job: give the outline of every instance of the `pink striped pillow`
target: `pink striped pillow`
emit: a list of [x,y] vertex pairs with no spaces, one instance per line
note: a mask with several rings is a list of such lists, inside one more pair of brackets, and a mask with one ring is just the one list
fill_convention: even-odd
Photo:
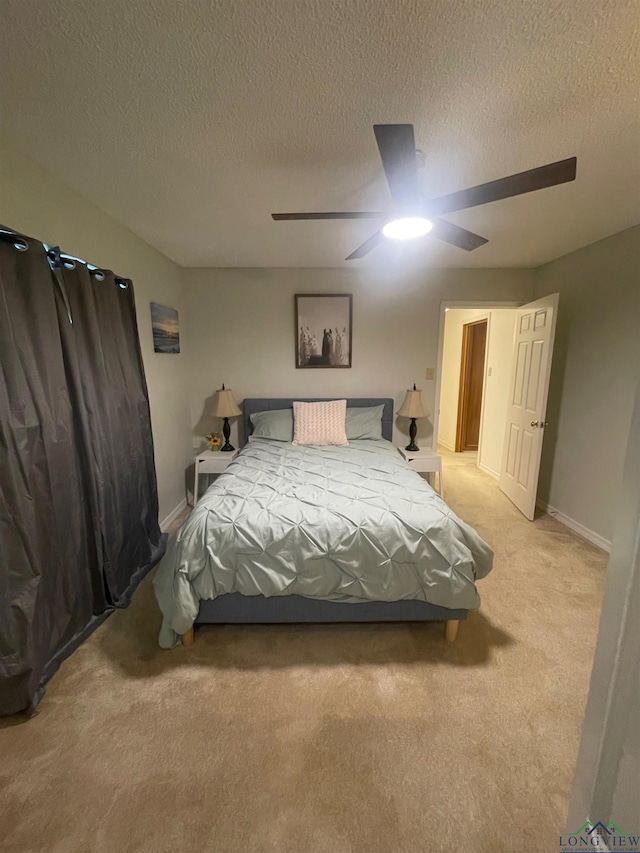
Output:
[[346,399],[334,401],[311,403],[293,401],[294,419],[294,428],[293,445],[314,445],[318,446],[333,445],[348,445],[345,426],[346,416]]

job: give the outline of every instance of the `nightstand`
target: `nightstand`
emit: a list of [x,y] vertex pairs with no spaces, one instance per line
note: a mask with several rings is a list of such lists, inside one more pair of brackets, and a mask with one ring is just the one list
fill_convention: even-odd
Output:
[[409,451],[404,448],[398,448],[399,452],[408,463],[412,469],[420,473],[427,473],[438,474],[438,492],[443,498],[443,484],[442,461],[441,456],[435,453],[431,448],[421,449],[415,452]]
[[237,450],[227,452],[206,450],[199,454],[195,460],[195,473],[194,484],[193,505],[196,505],[198,498],[198,479],[200,474],[219,474],[225,471],[228,466],[237,456],[239,451]]

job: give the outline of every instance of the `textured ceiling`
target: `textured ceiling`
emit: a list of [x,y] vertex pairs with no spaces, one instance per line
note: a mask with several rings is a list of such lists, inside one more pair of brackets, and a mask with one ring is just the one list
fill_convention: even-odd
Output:
[[425,194],[436,196],[574,155],[579,158],[576,182],[449,216],[451,220],[489,238],[490,243],[470,254],[427,237],[406,245],[386,243],[363,260],[345,265],[535,266],[632,225],[640,220],[639,5],[638,0],[319,0],[183,0],[1,0],[0,62],[3,133],[24,151],[172,259],[185,266],[336,266],[375,230],[369,222],[272,222],[271,211],[305,210],[380,209],[390,200],[371,129],[374,122],[413,122],[417,144],[427,155],[422,177]]

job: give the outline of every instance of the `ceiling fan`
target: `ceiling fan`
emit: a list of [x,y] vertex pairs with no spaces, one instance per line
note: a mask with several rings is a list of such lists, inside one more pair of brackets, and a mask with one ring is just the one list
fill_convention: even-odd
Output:
[[389,209],[383,212],[272,213],[273,220],[299,220],[366,219],[379,220],[383,226],[345,259],[350,260],[361,259],[381,243],[384,237],[395,239],[408,239],[421,236],[430,232],[436,238],[469,252],[488,242],[488,240],[442,218],[441,215],[534,191],[575,180],[577,161],[575,157],[553,163],[433,199],[425,199],[420,191],[413,124],[379,124],[374,126],[374,132],[393,201]]

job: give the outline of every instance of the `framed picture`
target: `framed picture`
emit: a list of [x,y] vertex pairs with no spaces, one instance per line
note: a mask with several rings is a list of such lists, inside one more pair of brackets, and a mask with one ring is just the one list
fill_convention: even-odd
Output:
[[180,353],[179,328],[178,313],[175,309],[152,302],[150,303],[154,349],[155,352],[164,353]]
[[352,368],[352,294],[295,294],[295,332],[296,368]]

